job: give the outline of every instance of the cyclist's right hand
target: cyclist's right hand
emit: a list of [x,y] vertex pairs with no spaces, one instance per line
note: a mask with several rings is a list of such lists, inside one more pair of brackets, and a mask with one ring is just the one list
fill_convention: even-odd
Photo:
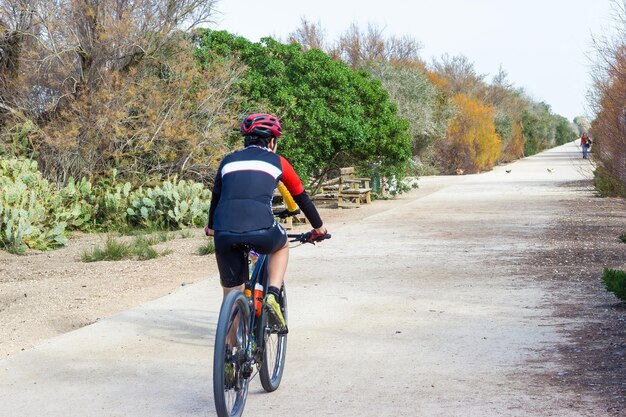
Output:
[[327,229],[323,226],[321,227],[316,229],[312,229],[310,233],[309,242],[314,242],[323,240],[323,239],[327,234]]
[[209,228],[208,224],[206,227],[205,225],[204,231],[206,236],[214,236],[214,230]]

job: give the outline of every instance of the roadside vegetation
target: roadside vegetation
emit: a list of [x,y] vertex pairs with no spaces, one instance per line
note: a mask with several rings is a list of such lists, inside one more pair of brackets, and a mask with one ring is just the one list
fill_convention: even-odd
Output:
[[606,268],[605,267],[602,278],[607,290],[614,293],[620,300],[626,301],[626,272],[624,271]]
[[613,1],[614,19],[614,26],[613,31],[594,39],[595,50],[594,67],[592,74],[594,83],[590,92],[591,104],[596,116],[591,125],[591,131],[594,142],[594,156],[597,166],[595,173],[595,182],[598,192],[604,196],[613,196],[626,197],[626,109],[625,105],[626,79],[626,1]]
[[99,245],[94,248],[83,253],[82,258],[83,262],[109,261],[113,261],[125,259],[131,259],[146,260],[169,254],[171,250],[166,249],[160,252],[153,247],[155,245],[173,240],[179,238],[187,239],[191,237],[191,232],[188,228],[177,232],[160,231],[149,233],[142,231],[138,233],[133,232],[134,238],[131,240],[127,238],[118,238],[108,235],[103,245]]
[[176,0],[165,3],[145,0],[122,4],[112,0],[93,2],[58,1],[53,14],[44,0],[6,0],[0,6],[0,248],[18,254],[29,248],[44,250],[65,245],[71,231],[98,232],[168,231],[203,225],[211,195],[210,188],[221,158],[241,144],[236,126],[243,115],[254,110],[276,113],[283,121],[286,133],[280,142],[281,153],[290,158],[310,188],[336,174],[339,167],[356,166],[360,174],[395,178],[399,185],[403,177],[435,173],[473,173],[575,139],[572,123],[552,113],[548,104],[536,102],[509,81],[503,69],[490,80],[476,72],[469,58],[444,56],[429,65],[419,57],[420,42],[408,37],[387,37],[380,28],[350,26],[334,43],[325,40],[321,25],[303,21],[286,42],[269,38],[256,42],[221,31],[197,28],[215,16],[214,1]]
[[117,231],[130,234],[133,230],[157,231],[178,230],[190,227],[199,227],[205,224],[211,193],[203,184],[174,178],[164,181],[158,186],[140,186],[134,190],[130,182],[119,182],[114,169],[110,176],[91,182],[84,178],[77,182],[72,178],[63,186],[52,183],[43,177],[34,160],[13,158],[0,161],[0,247],[12,253],[22,253],[28,248],[46,250],[65,245],[67,241],[67,234],[72,231],[95,232]]
[[[589,129],[593,138],[596,167],[594,174],[594,185],[600,196],[626,198],[626,32],[626,0],[615,0],[612,2],[614,25],[611,31],[594,39],[595,53],[592,75],[594,83],[590,91],[591,105],[596,115]],[[607,289],[612,292],[619,298],[626,301],[626,271],[605,268],[602,279]],[[626,244],[626,234],[622,234],[619,239]]]
[[133,243],[121,241],[112,237],[108,237],[103,247],[98,246],[90,251],[85,251],[82,256],[82,260],[85,262],[108,261],[115,261],[134,258],[142,260],[154,259],[160,255],[153,247],[149,245],[147,241],[137,237]]
[[490,169],[496,164],[531,155],[551,147],[573,141],[577,136],[575,125],[562,117],[554,114],[546,103],[534,101],[522,90],[509,81],[506,71],[502,67],[491,80],[476,71],[473,64],[467,57],[445,55],[428,65],[419,55],[420,45],[418,41],[409,37],[386,37],[382,28],[370,25],[365,30],[353,24],[334,41],[325,38],[323,25],[303,19],[300,26],[289,37],[289,41],[299,44],[304,51],[322,50],[335,59],[343,61],[355,71],[364,71],[380,81],[398,108],[398,115],[408,121],[411,140],[411,166],[416,169],[411,173],[431,173],[452,174],[458,172],[473,173]]

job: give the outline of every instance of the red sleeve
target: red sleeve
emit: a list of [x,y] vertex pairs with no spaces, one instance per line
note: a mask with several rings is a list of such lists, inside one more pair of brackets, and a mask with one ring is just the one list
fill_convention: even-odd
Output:
[[304,187],[301,182],[300,178],[298,176],[290,163],[282,156],[280,156],[282,175],[281,180],[288,190],[292,196],[296,196],[304,192]]

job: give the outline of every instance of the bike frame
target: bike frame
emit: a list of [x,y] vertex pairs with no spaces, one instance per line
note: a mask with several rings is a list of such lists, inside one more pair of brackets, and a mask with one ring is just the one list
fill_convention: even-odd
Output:
[[[257,364],[260,364],[263,356],[265,340],[263,331],[260,327],[261,322],[260,317],[256,317],[255,313],[254,298],[254,288],[257,282],[263,286],[263,294],[267,292],[268,279],[267,278],[267,261],[268,255],[263,254],[259,254],[251,274],[247,271],[250,277],[245,287],[250,289],[250,295],[244,294],[247,297],[250,314],[250,326],[251,332],[250,343],[256,346],[256,351],[252,351],[252,346],[248,347],[249,351],[253,356]],[[250,259],[249,250],[246,250],[246,256],[248,259],[248,269]]]

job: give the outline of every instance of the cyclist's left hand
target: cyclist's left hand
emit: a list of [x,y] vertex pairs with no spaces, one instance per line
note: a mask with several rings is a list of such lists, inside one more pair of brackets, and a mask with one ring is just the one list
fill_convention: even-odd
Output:
[[214,236],[214,230],[209,228],[208,224],[204,229],[206,237],[207,236]]

